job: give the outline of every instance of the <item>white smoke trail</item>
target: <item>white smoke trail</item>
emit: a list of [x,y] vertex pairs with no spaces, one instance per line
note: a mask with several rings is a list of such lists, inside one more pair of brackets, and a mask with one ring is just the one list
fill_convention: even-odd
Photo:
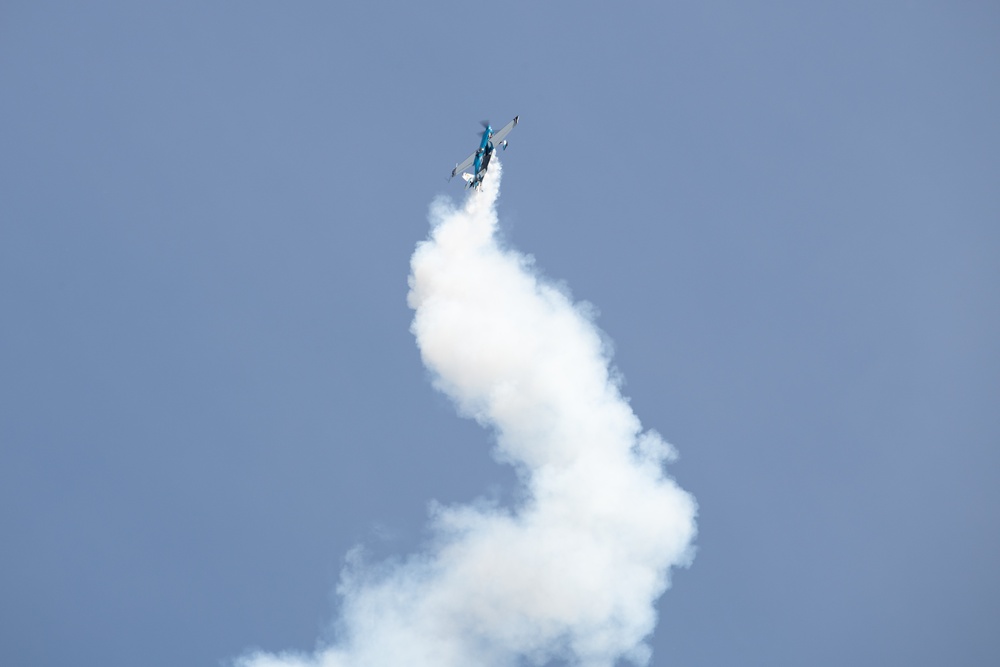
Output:
[[611,667],[620,659],[644,666],[651,653],[645,641],[656,624],[655,600],[667,589],[669,568],[689,562],[694,531],[695,501],[662,472],[673,452],[655,432],[644,432],[609,371],[609,354],[585,306],[574,305],[565,293],[537,276],[528,257],[498,246],[496,206],[502,165],[494,161],[481,191],[471,193],[459,210],[442,198],[431,206],[431,238],[418,246],[411,260],[409,304],[415,311],[412,331],[437,387],[453,399],[462,413],[496,431],[498,459],[515,465],[524,486],[523,502],[510,509],[484,503],[433,509],[434,544],[403,562],[373,567],[353,558],[337,588],[343,602],[335,643],[308,655],[256,653],[238,660],[240,667],[509,667],[558,660],[585,667]]

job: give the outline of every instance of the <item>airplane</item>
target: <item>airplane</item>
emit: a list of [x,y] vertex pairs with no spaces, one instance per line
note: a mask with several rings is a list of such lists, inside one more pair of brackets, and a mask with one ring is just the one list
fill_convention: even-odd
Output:
[[508,142],[503,138],[517,125],[519,117],[515,116],[513,120],[496,132],[493,131],[488,121],[481,122],[485,129],[482,136],[480,147],[471,155],[461,163],[456,165],[451,174],[451,178],[470,166],[474,166],[474,174],[462,173],[462,177],[466,182],[466,187],[479,188],[484,178],[490,161],[496,148],[506,149]]

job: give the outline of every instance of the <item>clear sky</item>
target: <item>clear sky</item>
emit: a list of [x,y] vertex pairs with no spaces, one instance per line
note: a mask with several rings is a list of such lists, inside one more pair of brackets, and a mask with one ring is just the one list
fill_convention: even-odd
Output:
[[412,338],[406,296],[410,254],[427,232],[428,206],[440,193],[462,198],[461,184],[444,178],[475,146],[480,119],[522,118],[506,152],[498,216],[509,244],[535,256],[539,269],[597,308],[634,411],[681,453],[669,472],[699,501],[697,556],[660,601],[652,665],[995,665],[1000,651],[1000,345],[1000,11],[989,2],[545,3],[270,3],[260,2],[11,2],[0,9],[0,660],[11,665],[216,665],[250,648],[310,650],[335,614],[334,588],[347,551],[360,542],[381,558],[412,552],[425,536],[427,504],[511,493],[514,474],[491,458],[492,438],[433,389]]

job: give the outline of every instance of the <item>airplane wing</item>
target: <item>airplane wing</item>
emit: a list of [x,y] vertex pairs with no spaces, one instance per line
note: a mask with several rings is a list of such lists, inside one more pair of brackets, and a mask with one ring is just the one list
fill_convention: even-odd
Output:
[[475,158],[478,151],[474,152],[467,158],[456,166],[451,173],[451,177],[453,177],[460,172],[461,172],[473,164]]
[[493,133],[491,140],[496,147],[516,125],[519,117],[515,115],[515,118],[499,130]]

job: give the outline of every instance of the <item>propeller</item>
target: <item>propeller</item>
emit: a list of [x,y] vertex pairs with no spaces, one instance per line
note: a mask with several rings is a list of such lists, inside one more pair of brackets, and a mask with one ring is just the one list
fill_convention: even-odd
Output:
[[481,120],[480,122],[484,129],[491,126],[491,124],[489,120]]

